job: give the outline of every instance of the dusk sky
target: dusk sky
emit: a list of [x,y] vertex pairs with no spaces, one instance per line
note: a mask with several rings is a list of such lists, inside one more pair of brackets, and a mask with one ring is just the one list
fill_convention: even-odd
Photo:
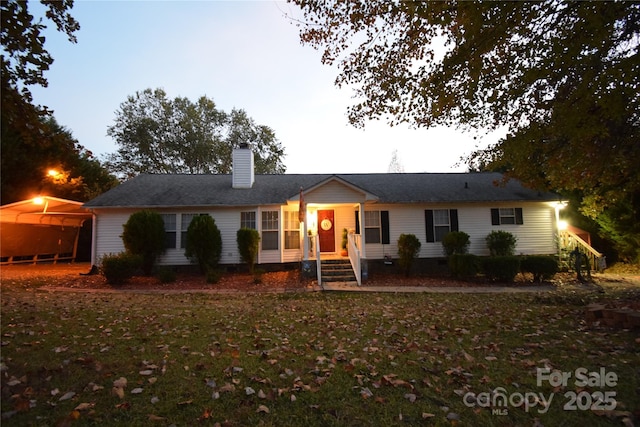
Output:
[[[81,25],[77,44],[69,43],[65,36],[53,30],[47,32],[46,47],[56,61],[45,75],[49,82],[48,88],[32,87],[35,103],[48,106],[59,123],[69,129],[81,144],[98,156],[116,151],[116,142],[106,135],[115,118],[115,112],[128,96],[148,88],[163,88],[169,98],[186,97],[193,101],[204,95],[214,100],[218,108],[228,112],[233,108],[244,109],[257,124],[271,127],[284,148],[287,173],[383,173],[388,171],[394,149],[405,172],[432,172],[465,171],[466,165],[454,165],[479,144],[483,147],[498,137],[478,133],[479,140],[472,134],[445,128],[412,130],[405,126],[391,127],[382,121],[368,122],[364,130],[353,128],[346,119],[347,107],[353,103],[351,88],[338,89],[333,83],[339,69],[320,63],[321,52],[300,44],[297,27],[285,17],[285,13],[301,19],[303,14],[292,5],[284,2],[263,1],[76,1],[71,12]],[[34,2],[29,4],[35,14],[39,5]]]

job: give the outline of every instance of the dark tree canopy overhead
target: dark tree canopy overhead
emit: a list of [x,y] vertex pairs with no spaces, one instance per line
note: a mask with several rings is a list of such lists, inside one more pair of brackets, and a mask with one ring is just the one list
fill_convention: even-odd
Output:
[[[74,139],[71,132],[58,124],[46,107],[33,105],[30,85],[48,86],[45,73],[54,61],[45,47],[45,38],[42,34],[48,23],[54,23],[58,31],[67,35],[70,42],[76,43],[75,33],[80,29],[79,23],[69,14],[73,4],[72,0],[42,0],[46,16],[36,17],[29,10],[30,2],[10,0],[0,2],[2,55],[1,62],[1,157],[1,202],[5,204],[42,194],[85,201],[116,185],[117,180],[106,172],[92,154]],[[53,175],[46,174],[49,169],[55,169],[57,173]]]
[[256,124],[243,110],[233,109],[230,114],[218,109],[213,100],[202,95],[195,103],[186,98],[169,99],[163,89],[147,89],[127,98],[117,111],[114,125],[108,128],[108,135],[113,137],[119,147],[117,152],[108,156],[107,165],[115,173],[126,178],[143,173],[230,173],[232,165],[232,150],[246,143],[252,148],[255,154],[256,173],[284,173],[285,167],[283,163],[284,151],[271,128]]
[[337,65],[340,71],[336,81],[337,86],[348,85],[355,90],[356,102],[347,112],[352,123],[361,127],[367,119],[386,119],[392,124],[405,122],[415,126],[453,125],[468,129],[493,129],[507,125],[509,131],[507,138],[467,159],[472,167],[498,169],[534,187],[582,194],[583,212],[597,219],[623,205],[628,223],[617,225],[617,232],[629,235],[640,250],[640,134],[640,2],[573,2],[553,0],[530,2],[507,2],[350,0],[325,2],[292,0],[302,8],[304,16],[299,22],[302,42],[322,50],[324,63]]

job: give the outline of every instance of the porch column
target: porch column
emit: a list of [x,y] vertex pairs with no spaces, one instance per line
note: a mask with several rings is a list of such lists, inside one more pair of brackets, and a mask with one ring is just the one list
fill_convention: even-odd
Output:
[[302,236],[301,236],[303,243],[302,247],[303,253],[303,258],[301,258],[305,261],[309,259],[308,255],[309,251],[309,240],[307,236],[308,231],[307,226],[307,213],[305,209],[304,216],[304,221],[302,224]]
[[365,234],[364,229],[365,231],[365,226],[364,219],[365,221],[364,208],[365,207],[364,203],[360,203],[359,206],[359,210],[360,236],[361,246],[360,250],[362,259],[366,259],[366,247]]

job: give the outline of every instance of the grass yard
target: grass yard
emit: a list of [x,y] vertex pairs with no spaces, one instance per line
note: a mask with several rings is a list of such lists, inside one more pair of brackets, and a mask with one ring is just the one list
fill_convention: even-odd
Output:
[[[557,292],[541,294],[383,294],[319,293],[253,294],[51,292],[33,287],[3,287],[1,306],[2,426],[168,425],[365,426],[369,425],[560,426],[630,425],[640,419],[640,343],[637,332],[590,327],[584,323],[584,302],[604,299],[638,301],[638,290],[597,292]],[[538,383],[537,368],[557,370]]]

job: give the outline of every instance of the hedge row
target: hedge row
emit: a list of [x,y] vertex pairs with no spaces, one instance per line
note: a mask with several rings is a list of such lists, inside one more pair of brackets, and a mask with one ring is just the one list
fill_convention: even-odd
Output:
[[556,259],[551,256],[539,256],[535,255],[527,256],[499,256],[481,257],[470,254],[455,254],[450,256],[448,262],[449,268],[453,276],[460,278],[470,278],[482,273],[492,280],[498,281],[509,282],[513,281],[519,272],[526,273],[532,273],[534,282],[540,282],[552,278],[558,271],[558,265]]

